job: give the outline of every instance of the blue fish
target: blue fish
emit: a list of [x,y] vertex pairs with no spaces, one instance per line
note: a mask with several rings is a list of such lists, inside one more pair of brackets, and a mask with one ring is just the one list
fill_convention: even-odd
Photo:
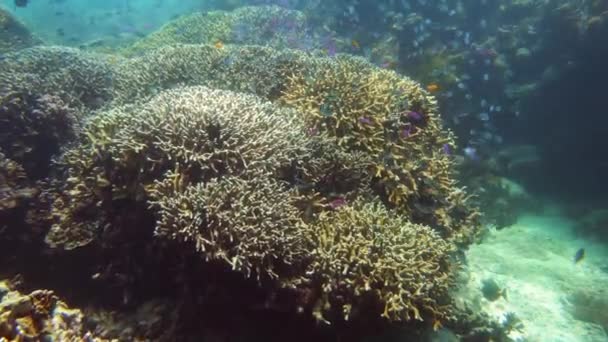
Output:
[[445,155],[450,156],[452,153],[452,149],[450,145],[446,143],[442,145],[442,151]]
[[584,248],[580,248],[575,254],[573,259],[575,264],[576,264],[581,261],[584,257],[585,256],[585,252]]
[[465,156],[474,161],[476,161],[480,158],[479,157],[477,153],[477,149],[473,147],[468,146],[463,150],[465,155]]

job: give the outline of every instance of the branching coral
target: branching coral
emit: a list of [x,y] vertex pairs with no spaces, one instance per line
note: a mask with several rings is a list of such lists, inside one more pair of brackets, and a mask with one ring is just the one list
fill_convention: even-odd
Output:
[[61,99],[55,96],[49,95],[38,96],[27,92],[11,92],[7,94],[0,95],[0,148],[5,151],[6,155],[22,165],[31,179],[39,179],[47,175],[51,157],[59,151],[62,144],[74,137],[77,121],[74,111],[67,107]]
[[116,73],[113,85],[113,94],[116,103],[127,103],[137,99],[146,99],[162,90],[177,86],[190,85],[203,85],[211,87],[254,94],[272,100],[279,96],[285,81],[284,75],[292,70],[301,69],[305,62],[304,55],[290,50],[280,51],[274,49],[256,46],[229,46],[219,49],[211,45],[178,45],[161,47],[134,58],[124,60],[114,66]]
[[[177,45],[105,65],[113,77],[110,88],[111,107],[88,118],[77,143],[69,147],[58,163],[63,172],[55,183],[51,203],[54,223],[46,239],[49,244],[69,249],[97,242],[110,244],[106,236],[129,228],[129,223],[150,222],[142,230],[156,233],[156,238],[176,241],[194,250],[202,257],[247,275],[273,280],[274,284],[305,295],[300,304],[321,319],[336,320],[358,316],[368,309],[391,320],[444,319],[448,315],[444,300],[452,270],[447,256],[458,246],[469,244],[478,226],[476,213],[467,203],[468,195],[452,181],[450,149],[453,137],[441,127],[434,99],[413,81],[353,57],[321,58],[295,51],[278,51],[265,47],[237,46]],[[265,102],[254,96],[232,91],[252,93],[275,103]]]
[[367,154],[374,159],[369,171],[381,196],[391,206],[418,222],[427,224],[442,232],[444,236],[450,236],[456,231],[466,228],[461,223],[448,219],[456,205],[449,202],[451,192],[456,190],[450,174],[451,166],[449,151],[454,142],[452,136],[441,127],[437,111],[436,101],[415,83],[392,72],[371,67],[364,61],[349,56],[336,59],[310,59],[306,69],[292,71],[282,96],[279,100],[302,111],[309,125],[336,138],[338,146],[346,151],[359,151]]
[[84,53],[76,49],[61,47],[34,47],[6,54],[0,62],[0,95],[9,94],[15,92],[35,94],[43,97],[47,94],[59,96],[67,105],[72,106],[92,108],[98,108],[108,100],[110,95],[109,90],[113,78],[111,64],[99,56]]
[[392,214],[380,203],[356,201],[333,212],[323,212],[311,230],[307,231],[311,247],[312,262],[306,272],[310,277],[310,286],[319,288],[320,295],[313,312],[317,318],[323,319],[324,315],[333,311],[341,312],[346,320],[352,315],[356,316],[379,315],[394,321],[415,319],[422,320],[423,316],[441,319],[448,312],[436,301],[445,295],[449,284],[450,267],[448,259],[452,246],[439,237],[431,228],[411,223],[403,217]]
[[243,177],[227,177],[191,186],[182,192],[176,191],[173,183],[165,181],[161,184],[155,184],[155,188],[152,192],[153,207],[157,209],[159,218],[156,229],[156,235],[185,241],[191,241],[207,260],[218,259],[225,262],[234,270],[242,272],[249,276],[253,273],[257,276],[284,277],[290,265],[301,261],[307,254],[301,229],[298,210],[290,204],[290,194],[280,185],[266,175],[260,174]]
[[[280,177],[283,169],[288,167],[299,158],[304,158],[310,153],[307,149],[308,139],[298,118],[293,111],[276,107],[251,96],[199,87],[191,87],[164,92],[145,105],[119,107],[92,118],[84,130],[82,144],[66,152],[62,161],[68,170],[68,176],[60,195],[54,203],[57,220],[47,239],[52,245],[64,245],[66,240],[74,242],[76,239],[65,237],[81,230],[77,235],[84,237],[78,245],[88,244],[96,233],[100,233],[114,212],[116,203],[128,201],[146,204],[151,194],[154,199],[154,208],[161,208],[158,233],[185,240],[205,227],[195,227],[190,231],[169,233],[169,227],[186,225],[191,215],[180,211],[188,206],[201,206],[208,190],[217,195],[216,187],[189,188],[228,176],[238,177],[250,172],[267,177]],[[192,202],[183,208],[173,206],[187,199]],[[198,249],[212,249],[199,239]],[[217,245],[217,250],[228,247]],[[289,212],[284,206],[284,215]],[[201,238],[210,236],[201,233]]]
[[159,31],[155,32],[122,51],[126,55],[131,55],[163,46],[167,46],[179,44],[214,44],[218,42],[232,44],[245,44],[266,45],[276,47],[295,47],[310,38],[306,36],[307,30],[305,17],[302,13],[276,6],[255,6],[253,7],[241,7],[231,12],[217,11],[202,13],[197,13],[181,17],[162,27]]
[[37,191],[35,188],[29,186],[27,175],[19,164],[5,157],[0,150],[0,214],[3,210],[12,209],[18,207],[23,199],[28,199],[36,195]]

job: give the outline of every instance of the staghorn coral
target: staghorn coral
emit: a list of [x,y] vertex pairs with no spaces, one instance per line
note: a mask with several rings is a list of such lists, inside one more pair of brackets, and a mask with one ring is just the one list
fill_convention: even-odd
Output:
[[[441,127],[435,100],[416,83],[391,71],[378,69],[361,59],[345,56],[333,59],[317,57],[294,51],[281,51],[260,47],[227,47],[221,50],[210,46],[189,45],[164,48],[145,54],[119,66],[120,71],[115,83],[115,98],[120,103],[136,97],[145,98],[159,90],[182,84],[198,84],[252,93],[295,108],[301,112],[311,134],[323,133],[335,139],[338,145],[347,153],[360,152],[373,159],[368,172],[374,179],[374,187],[386,202],[417,222],[427,224],[449,236],[467,239],[473,232],[466,229],[477,226],[477,213],[468,209],[459,189],[455,185],[451,172],[453,165],[448,151],[454,147],[453,136]],[[458,198],[464,201],[449,201]]]
[[305,69],[293,69],[279,101],[300,110],[309,125],[336,138],[338,146],[347,151],[358,151],[366,153],[374,159],[369,172],[374,177],[376,188],[386,202],[417,222],[427,224],[440,231],[446,236],[458,235],[458,231],[475,225],[476,212],[455,214],[456,210],[466,212],[463,201],[451,201],[462,191],[456,188],[451,176],[452,163],[447,152],[454,143],[451,134],[442,129],[437,111],[436,101],[416,83],[393,72],[374,68],[362,60],[346,56],[335,59],[311,59]]
[[171,181],[156,185],[151,195],[153,207],[158,211],[158,220],[156,228],[156,235],[186,241],[191,241],[207,260],[219,259],[229,265],[232,269],[248,275],[255,274],[259,280],[261,275],[284,278],[289,266],[301,261],[306,255],[303,232],[299,224],[299,212],[290,202],[292,196],[279,184],[266,175],[258,174],[249,176],[245,179],[238,177],[224,177],[191,186],[181,192],[177,192]]
[[0,147],[8,157],[21,164],[31,179],[40,179],[47,175],[51,157],[59,152],[61,146],[66,142],[74,137],[77,124],[77,118],[75,112],[71,109],[57,96],[47,95],[38,96],[28,92],[11,92],[0,96]]
[[8,53],[0,60],[0,96],[13,93],[22,93],[37,94],[41,96],[51,95],[60,97],[67,106],[75,107],[98,108],[111,98],[109,90],[113,80],[112,65],[103,56],[84,53],[77,49],[58,47],[41,46],[21,50],[16,52]]
[[440,320],[448,312],[437,300],[444,297],[449,285],[450,264],[448,259],[453,246],[439,237],[431,228],[411,223],[404,217],[395,215],[389,211],[379,202],[356,201],[333,212],[323,212],[311,230],[307,230],[312,262],[307,267],[306,274],[310,275],[309,286],[318,288],[319,298],[316,302],[313,314],[319,319],[332,312],[340,312],[347,321],[350,316],[370,316],[379,315],[393,321],[423,320],[423,316]]
[[127,103],[137,99],[146,99],[162,90],[178,86],[191,85],[203,85],[211,87],[254,94],[272,100],[279,97],[286,81],[285,76],[291,69],[304,69],[307,62],[306,54],[290,50],[277,50],[270,48],[255,46],[234,46],[226,45],[222,50],[210,45],[177,45],[158,48],[140,56],[120,61],[114,66],[116,73],[113,85],[113,96],[116,103]]
[[218,42],[234,44],[268,45],[276,48],[291,47],[313,47],[303,43],[311,39],[307,34],[307,27],[304,15],[300,12],[276,6],[245,6],[230,12],[220,11],[214,11],[203,13],[196,13],[180,17],[165,25],[161,29],[138,41],[121,52],[127,55],[135,55],[155,48],[180,44],[214,44]]
[[[64,187],[54,204],[58,222],[51,230],[47,239],[53,245],[62,245],[69,241],[71,246],[85,245],[92,240],[95,231],[99,232],[114,209],[111,204],[121,201],[132,201],[146,204],[151,193],[158,204],[164,203],[162,196],[172,196],[185,191],[191,185],[208,182],[219,177],[238,176],[250,171],[280,175],[281,168],[289,166],[293,160],[307,155],[307,138],[293,111],[279,109],[250,96],[200,87],[193,87],[164,92],[143,106],[128,106],[116,108],[93,117],[84,130],[82,144],[66,152],[62,162],[69,171]],[[83,238],[79,241],[68,236],[75,232]]]
[[[476,212],[469,208],[467,193],[456,187],[451,176],[452,161],[445,149],[453,144],[451,134],[442,129],[434,100],[414,82],[395,73],[375,68],[363,60],[346,56],[330,59],[290,50],[278,51],[266,47],[230,46],[220,49],[205,45],[178,45],[115,61],[93,56],[114,78],[106,90],[112,99],[111,107],[88,118],[78,143],[70,147],[60,160],[61,178],[52,183],[56,193],[49,196],[55,221],[46,239],[50,245],[70,249],[92,244],[111,247],[118,232],[127,231],[136,222],[140,231],[156,232],[156,239],[173,240],[195,250],[204,259],[215,260],[246,275],[278,279],[274,284],[307,296],[302,305],[316,314],[331,321],[357,315],[370,305],[390,320],[424,318],[443,319],[447,314],[442,297],[451,273],[445,258],[459,243],[468,244],[478,227]],[[385,254],[360,254],[359,265],[391,264],[397,275],[376,291],[365,292],[365,279],[378,279],[386,274],[367,271],[350,279],[359,287],[338,287],[331,259],[343,271],[345,256],[318,241],[319,232],[330,231],[341,220],[363,223],[356,238],[365,237],[366,222],[384,222],[388,213],[398,213],[397,221],[426,243],[433,268],[424,267],[412,273],[408,267],[397,268],[396,261],[406,256],[427,253],[401,244]],[[181,85],[201,85],[256,94],[276,103],[263,102],[254,96],[196,86],[186,88]],[[356,241],[335,237],[335,246],[364,245],[368,240]],[[417,290],[422,278],[434,285]],[[400,243],[397,237],[386,237],[390,243]],[[407,290],[417,296],[402,299]],[[370,216],[359,219],[359,209]],[[343,209],[354,216],[341,217]],[[273,237],[281,237],[286,243],[277,243]],[[412,266],[423,262],[414,257]],[[256,198],[247,205],[246,197]],[[379,194],[382,205],[374,197]],[[331,312],[342,311],[337,317]]]

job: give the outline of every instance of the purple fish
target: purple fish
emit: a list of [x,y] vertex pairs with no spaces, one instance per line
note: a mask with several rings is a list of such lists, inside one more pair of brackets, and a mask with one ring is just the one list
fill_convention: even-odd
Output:
[[334,210],[346,205],[347,203],[346,199],[342,197],[338,197],[334,199],[329,203],[329,207]]
[[367,117],[363,116],[365,117],[361,117],[357,120],[361,123],[366,125],[370,125],[374,123],[373,122],[369,117]]
[[406,113],[406,114],[409,119],[414,122],[419,122],[423,120],[423,116],[421,113],[414,111],[410,111]]
[[445,155],[450,156],[452,152],[451,146],[449,144],[445,143],[442,147],[442,151]]
[[337,48],[335,40],[332,38],[327,38],[324,43],[324,47],[326,51],[328,56],[331,57],[335,56],[337,52]]

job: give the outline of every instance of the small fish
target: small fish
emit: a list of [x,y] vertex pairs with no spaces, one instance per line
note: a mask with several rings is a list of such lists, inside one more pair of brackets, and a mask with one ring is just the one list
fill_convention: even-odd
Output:
[[15,0],[14,3],[16,7],[26,7],[28,5],[29,1],[27,0]]
[[501,289],[499,285],[492,279],[483,280],[481,289],[482,293],[486,299],[490,301],[494,301],[502,297],[506,300],[507,298],[507,293],[506,289]]
[[367,125],[372,125],[373,123],[373,121],[368,117],[363,116],[358,119],[359,123]]
[[218,40],[219,41],[215,42],[214,47],[218,49],[222,49],[224,48],[224,44],[223,42]]
[[574,256],[573,260],[575,264],[576,264],[582,260],[585,256],[585,252],[584,248],[579,248],[581,249],[578,249]]
[[445,155],[450,156],[452,153],[452,149],[450,145],[446,143],[442,146],[442,151]]
[[358,41],[356,40],[352,40],[351,43],[352,47],[356,49],[360,49],[360,45]]
[[423,116],[421,113],[414,111],[410,111],[406,113],[406,115],[411,121],[415,122],[419,122],[423,120]]
[[477,153],[477,150],[473,147],[467,146],[464,150],[464,155],[470,159],[475,161],[479,159],[479,157]]
[[345,199],[342,197],[337,197],[329,203],[329,207],[333,210],[335,210],[341,207],[346,205],[347,203],[346,199]]
[[438,91],[440,88],[438,84],[436,83],[431,83],[426,86],[427,91],[431,92],[432,93]]

